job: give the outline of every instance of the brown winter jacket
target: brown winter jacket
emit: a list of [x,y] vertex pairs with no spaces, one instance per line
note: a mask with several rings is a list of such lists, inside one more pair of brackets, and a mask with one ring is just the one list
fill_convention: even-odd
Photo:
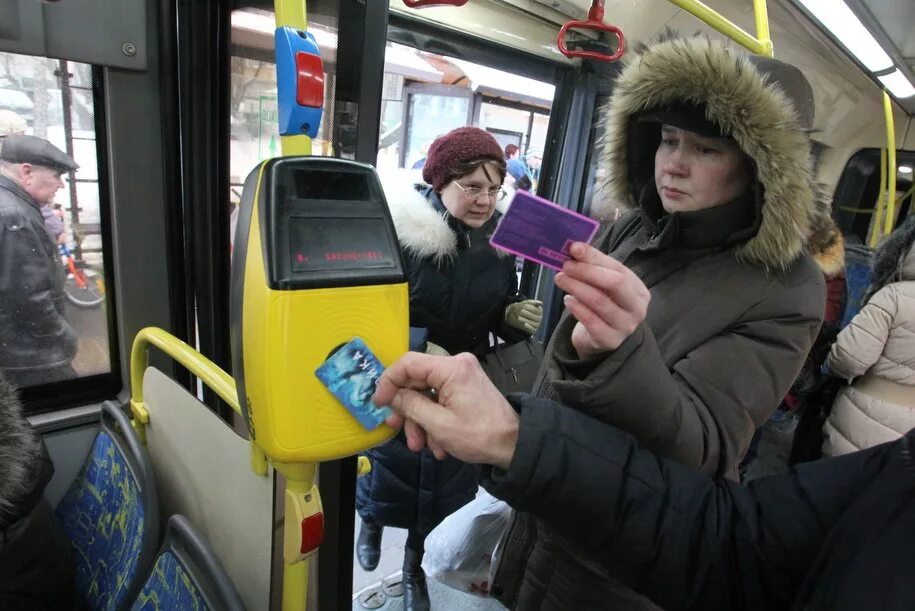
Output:
[[[767,419],[795,380],[822,322],[825,299],[824,276],[805,249],[818,210],[814,200],[807,135],[801,130],[812,122],[812,100],[808,85],[797,71],[773,60],[753,59],[702,37],[666,40],[631,55],[618,80],[609,109],[604,156],[610,172],[610,201],[624,201],[637,206],[601,235],[596,245],[634,269],[652,293],[646,321],[616,350],[585,360],[579,359],[569,339],[576,320],[564,314],[547,349],[537,392],[633,434],[643,447],[709,474],[733,477],[755,429]],[[723,127],[754,162],[757,180],[750,192],[727,205],[695,212],[664,215],[653,183],[653,159],[659,140],[659,127],[634,120],[647,110],[683,100],[705,105],[708,117]],[[510,609],[655,609],[651,602],[611,580],[597,564],[543,523],[526,514],[517,514],[507,536],[492,590]]]

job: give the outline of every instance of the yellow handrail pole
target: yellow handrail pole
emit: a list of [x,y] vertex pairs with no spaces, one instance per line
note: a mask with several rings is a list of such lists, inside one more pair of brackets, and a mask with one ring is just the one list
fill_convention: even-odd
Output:
[[895,219],[896,181],[897,173],[894,119],[891,99],[888,93],[884,89],[883,98],[887,135],[887,147],[888,153],[887,168],[887,215],[885,221],[884,234],[888,235],[892,232]]
[[[282,609],[286,611],[302,611],[306,607],[309,565],[308,558],[291,562],[284,557]],[[283,473],[286,479],[286,496],[303,494],[312,489],[317,465],[312,464],[294,465],[281,465],[274,463],[275,467]],[[307,30],[307,9],[305,0],[275,0],[274,4],[276,24],[277,28],[288,26],[303,31]],[[312,142],[310,137],[304,134],[281,136],[281,156],[300,155],[312,155]],[[298,526],[292,522],[292,516],[285,515],[284,531],[288,532]]]
[[876,202],[871,236],[869,244],[871,248],[876,248],[880,231],[887,184],[887,153],[886,149],[881,149],[881,159],[880,182],[878,197]]
[[[303,611],[306,605],[309,570],[309,558],[296,562],[291,562],[285,556],[290,550],[285,549],[286,534],[284,534],[284,563],[282,605],[282,611]],[[274,462],[274,468],[283,475],[286,481],[286,515],[284,530],[300,526],[291,522],[290,515],[291,507],[290,503],[291,497],[308,498],[315,488],[313,484],[317,469],[317,465],[313,463],[293,464]]]
[[130,365],[131,389],[132,396],[130,402],[131,410],[138,422],[144,425],[149,421],[148,412],[145,407],[142,388],[143,374],[148,364],[148,346],[154,345],[186,368],[219,396],[237,413],[241,415],[234,379],[214,363],[184,342],[161,329],[153,327],[147,327],[138,332],[132,345]]
[[769,24],[767,8],[767,0],[754,0],[754,12],[756,24],[756,30],[757,38],[764,49],[763,55],[770,57],[774,57],[774,50],[769,28]]
[[274,4],[276,27],[282,27],[287,26],[292,27],[298,30],[307,30],[307,10],[305,0],[276,0]]
[[[143,375],[148,365],[148,347],[153,345],[185,367],[228,404],[237,414],[242,415],[234,379],[217,365],[190,346],[162,329],[151,327],[146,327],[138,332],[132,345],[130,364],[131,393],[130,408],[134,417],[133,424],[144,445],[146,441],[145,427],[149,422],[149,414],[144,402],[143,389]],[[257,475],[267,475],[267,465],[266,454],[252,443],[252,469]]]
[[[305,0],[274,0],[276,28],[288,26],[303,31],[307,30],[307,9]],[[282,156],[299,155],[312,155],[312,141],[310,137],[304,134],[280,137]]]
[[915,193],[915,183],[913,183],[913,186],[901,196],[895,199],[895,204],[898,205],[902,203],[903,201],[914,193]]
[[[698,0],[668,0],[673,4],[690,13],[708,25],[754,53],[761,55],[772,56],[772,47],[770,40],[767,45],[765,41],[761,41],[753,36]],[[757,12],[756,19],[757,30],[759,30],[760,20],[765,19],[764,31],[768,32],[767,12],[761,15]],[[760,3],[765,7],[765,0],[753,0],[757,8]]]

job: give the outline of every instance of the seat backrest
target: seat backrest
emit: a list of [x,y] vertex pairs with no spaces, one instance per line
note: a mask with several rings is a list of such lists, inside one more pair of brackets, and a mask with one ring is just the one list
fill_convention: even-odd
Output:
[[224,611],[244,611],[245,607],[236,589],[208,544],[184,516],[175,513],[169,520],[164,541],[151,572],[132,607],[132,611],[157,611],[161,609],[186,609]]
[[74,550],[76,586],[89,608],[98,611],[120,611],[128,608],[142,584],[152,562],[157,545],[159,524],[158,506],[152,469],[144,448],[121,407],[111,401],[102,405],[101,429],[97,436],[81,471],[56,509],[55,513]]
[[873,250],[863,245],[853,245],[846,245],[845,252],[846,296],[846,307],[839,328],[844,328],[858,312],[863,305],[863,301],[871,282],[873,259]]

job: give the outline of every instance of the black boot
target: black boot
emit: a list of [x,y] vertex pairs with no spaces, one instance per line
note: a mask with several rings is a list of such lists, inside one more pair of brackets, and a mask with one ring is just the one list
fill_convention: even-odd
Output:
[[430,604],[424,571],[421,567],[423,553],[406,548],[403,567],[403,607],[405,611],[430,611]]
[[357,558],[360,565],[364,570],[370,572],[377,568],[380,557],[380,547],[383,531],[383,526],[363,521],[361,527],[357,542],[356,551]]

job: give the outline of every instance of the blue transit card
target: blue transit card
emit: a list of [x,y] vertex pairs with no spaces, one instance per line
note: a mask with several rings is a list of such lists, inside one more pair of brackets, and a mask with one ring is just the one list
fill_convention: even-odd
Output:
[[316,376],[357,420],[368,430],[376,429],[384,420],[393,414],[389,407],[377,407],[372,401],[377,382],[385,368],[361,339],[356,337],[338,350],[315,371]]
[[519,190],[515,195],[510,207],[490,239],[490,243],[494,246],[553,269],[560,270],[563,263],[569,259],[568,249],[575,241],[590,243],[599,226],[597,221],[557,205],[543,198]]

